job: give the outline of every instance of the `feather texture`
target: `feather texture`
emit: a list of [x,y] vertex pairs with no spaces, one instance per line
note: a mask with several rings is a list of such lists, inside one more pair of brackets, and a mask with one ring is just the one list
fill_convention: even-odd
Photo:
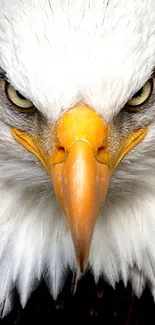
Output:
[[[152,74],[155,63],[155,0],[112,0],[108,1],[100,0],[1,0],[0,7],[0,64],[10,82],[24,95],[33,102],[46,119],[55,122],[63,112],[80,101],[90,105],[108,121],[116,117],[127,101],[146,81]],[[39,281],[44,277],[52,295],[56,298],[62,287],[69,268],[77,271],[77,278],[81,277],[76,263],[72,241],[65,219],[58,206],[51,181],[38,160],[17,143],[11,136],[10,126],[30,127],[37,122],[24,119],[13,112],[4,97],[2,83],[0,83],[1,96],[0,101],[0,308],[2,317],[11,310],[12,294],[13,287],[17,287],[23,308]],[[155,123],[154,108],[154,97],[148,110],[140,114],[135,123],[149,124],[148,133],[144,140],[125,157],[113,175],[104,207],[95,229],[92,242],[89,263],[96,282],[101,275],[114,287],[121,278],[126,285],[130,280],[137,296],[141,295],[146,283],[148,282],[155,298],[155,199],[155,175],[154,171],[155,159]]]
[[125,0],[110,0],[107,7],[107,0],[63,0],[28,0],[2,0],[0,7],[0,66],[7,72],[7,76],[14,86],[34,103],[36,107],[50,118],[57,120],[61,113],[76,103],[81,100],[93,107],[108,121],[116,114],[125,103],[144,83],[150,76],[155,65],[155,0],[133,1]]

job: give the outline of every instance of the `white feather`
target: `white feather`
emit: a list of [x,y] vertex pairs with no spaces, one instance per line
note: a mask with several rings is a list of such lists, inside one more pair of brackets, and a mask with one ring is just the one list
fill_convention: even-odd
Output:
[[56,0],[3,0],[0,5],[0,66],[7,71],[7,75],[13,85],[34,103],[36,107],[50,118],[57,120],[61,113],[78,101],[82,100],[94,108],[103,115],[108,122],[119,110],[131,96],[149,77],[155,65],[155,0],[118,0],[97,0]]
[[[13,85],[34,103],[41,112],[50,119],[56,120],[64,110],[81,100],[93,107],[109,122],[121,109],[125,103],[145,82],[150,76],[155,63],[155,0],[113,0],[107,1],[97,0],[1,0],[0,7],[0,65]],[[56,298],[62,287],[67,274],[68,268],[77,270],[80,277],[75,258],[73,246],[67,224],[58,207],[51,182],[39,162],[16,143],[11,136],[10,127],[0,121],[0,302],[2,317],[11,310],[12,290],[16,284],[23,308],[29,297],[42,278],[46,280],[52,295]],[[113,286],[121,279],[126,283],[130,280],[137,295],[140,296],[146,283],[148,283],[155,297],[155,278],[154,274],[155,264],[155,175],[154,171],[155,159],[154,145],[155,141],[155,124],[151,123],[147,137],[134,150],[125,157],[113,176],[103,211],[96,225],[92,242],[89,263],[96,281],[102,276]]]

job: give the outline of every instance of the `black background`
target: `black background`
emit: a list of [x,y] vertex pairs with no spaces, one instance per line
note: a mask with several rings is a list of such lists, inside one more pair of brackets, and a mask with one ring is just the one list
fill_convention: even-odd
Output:
[[155,306],[150,292],[147,286],[140,300],[134,296],[130,285],[128,285],[126,289],[121,282],[116,286],[115,290],[107,284],[101,279],[96,287],[93,278],[89,272],[77,284],[76,292],[73,295],[73,275],[70,273],[63,289],[56,302],[53,300],[44,282],[42,282],[38,288],[34,291],[24,310],[23,311],[20,305],[18,295],[15,291],[14,296],[14,307],[12,312],[6,317],[0,321],[0,325],[11,325],[16,324],[20,325],[43,324],[41,325],[56,324],[60,321],[75,320],[73,321],[84,320],[88,321],[88,325],[92,321],[99,324],[130,325],[155,324]]

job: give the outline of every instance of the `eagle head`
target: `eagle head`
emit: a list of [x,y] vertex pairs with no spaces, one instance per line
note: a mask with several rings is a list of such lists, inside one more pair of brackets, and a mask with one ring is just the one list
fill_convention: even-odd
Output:
[[12,289],[17,286],[23,308],[31,293],[43,277],[46,281],[52,295],[56,298],[64,283],[68,269],[75,270],[79,279],[88,267],[93,273],[96,283],[101,275],[113,286],[121,279],[126,283],[130,280],[136,294],[140,296],[147,281],[155,294],[155,280],[154,276],[155,258],[154,250],[155,242],[155,171],[155,79],[154,75],[155,59],[155,0],[119,0],[63,0],[2,0],[0,6],[0,199],[0,301],[3,305],[3,315],[9,312],[11,305]]

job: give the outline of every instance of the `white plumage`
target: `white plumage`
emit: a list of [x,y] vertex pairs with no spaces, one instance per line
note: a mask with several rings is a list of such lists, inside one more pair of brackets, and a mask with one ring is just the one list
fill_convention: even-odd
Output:
[[[107,123],[114,119],[121,111],[126,102],[142,87],[152,74],[155,66],[155,0],[62,0],[1,0],[0,7],[0,65],[10,83],[24,96],[29,99],[49,122],[55,123],[61,115],[79,102],[88,105],[101,115]],[[16,284],[23,308],[30,295],[42,277],[46,280],[52,295],[56,298],[64,283],[68,266],[81,276],[76,262],[73,245],[66,221],[62,214],[56,199],[51,180],[37,158],[16,142],[11,133],[11,126],[33,133],[39,126],[39,121],[16,113],[6,99],[4,93],[3,84],[0,80],[0,302],[6,301],[3,316],[11,310],[11,293]],[[150,104],[136,116],[131,114],[128,118],[126,128],[129,128],[130,120],[133,125],[141,126],[148,125],[148,132],[145,138],[125,156],[113,174],[103,210],[94,230],[89,260],[89,265],[97,282],[101,274],[113,287],[121,279],[126,283],[130,280],[136,295],[141,296],[146,281],[149,285],[155,298],[155,174],[154,170],[155,162],[155,94],[153,94]]]

